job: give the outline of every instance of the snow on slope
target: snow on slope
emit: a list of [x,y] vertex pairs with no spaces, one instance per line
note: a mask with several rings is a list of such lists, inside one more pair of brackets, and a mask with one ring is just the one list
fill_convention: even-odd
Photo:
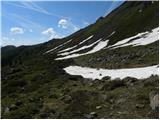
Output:
[[109,40],[105,40],[107,41],[101,41],[98,43],[99,44],[95,46],[91,51],[87,52],[89,54],[94,53],[101,50],[102,49],[107,46]]
[[[127,38],[118,42],[115,44],[107,47],[107,48],[111,48],[113,49],[127,46],[132,45],[134,46],[145,45],[152,43],[158,40],[158,33],[159,35],[158,31],[159,32],[158,28],[153,29],[151,32],[146,31],[148,32],[146,32],[140,33],[136,35],[129,38]],[[133,39],[135,40],[132,40]]]
[[100,39],[95,42],[89,45],[81,47],[81,48],[73,50],[73,51],[61,53],[57,55],[62,55],[62,56],[71,54],[82,50],[85,49],[89,48],[98,43],[101,39]]
[[[91,50],[85,53],[77,54],[73,54],[63,57],[56,58],[55,60],[61,60],[66,59],[73,58],[85,55],[89,54],[94,53],[101,50],[102,49],[106,46],[107,46],[109,40],[105,40],[107,41],[101,41]],[[101,40],[100,38],[98,41]]]
[[68,41],[52,49],[45,52],[46,53],[48,53],[55,50],[60,47],[72,41],[72,39]]
[[110,37],[117,32],[113,31],[109,36],[106,37],[108,38]]
[[99,80],[106,76],[110,76],[112,80],[116,78],[118,78],[122,79],[126,77],[133,77],[139,79],[147,78],[151,76],[152,75],[159,75],[158,69],[158,65],[154,65],[156,66],[143,67],[139,68],[135,68],[119,69],[101,69],[91,68],[76,66],[70,66],[63,69],[69,74],[72,75],[80,75],[85,78],[89,78],[95,80],[95,79],[99,79]]
[[91,35],[91,36],[79,43],[80,44],[81,44],[92,38],[94,35]]
[[90,36],[86,39],[85,39],[77,45],[73,46],[74,47],[67,48],[58,52],[59,53],[68,51],[78,46],[79,45],[80,45],[93,37],[95,35],[92,35]]
[[75,46],[68,48],[65,49],[58,52],[59,53],[65,52],[77,47],[79,45],[75,45]]

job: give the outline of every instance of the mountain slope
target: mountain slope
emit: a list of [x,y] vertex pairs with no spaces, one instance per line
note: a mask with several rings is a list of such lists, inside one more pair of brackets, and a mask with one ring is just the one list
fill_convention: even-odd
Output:
[[[76,36],[69,39],[71,39],[67,45],[63,45],[57,49],[51,52],[54,52],[52,53],[59,51],[58,53],[60,52],[62,53],[58,54],[58,59],[62,59],[71,58],[80,56],[84,55],[76,55],[78,54],[86,52],[92,50],[95,46],[96,48],[96,42],[98,47],[98,40],[102,38],[101,42],[105,41],[107,41],[101,44],[105,44],[107,45],[102,46],[102,48],[108,46],[112,46],[117,42],[124,39],[134,36],[136,37],[134,38],[143,37],[143,36],[148,33],[145,33],[150,31],[158,27],[158,11],[158,6],[157,2],[151,3],[153,2],[148,2],[142,3],[144,2],[140,2],[138,3],[133,3],[127,4],[125,3],[122,5],[123,7],[118,8],[115,10],[105,18],[102,18],[98,20],[97,21],[94,25],[91,25],[88,27],[80,34],[82,36],[76,35],[74,35]],[[153,38],[154,41],[149,42],[151,43],[158,40],[158,31],[155,31],[157,35],[153,35],[157,38]],[[143,33],[145,34],[142,36],[135,36],[139,33]],[[63,57],[66,55],[71,55],[73,56],[67,57]],[[66,50],[66,49],[70,49],[65,52],[61,52],[61,51]],[[82,42],[83,42],[83,44],[78,44]],[[150,18],[151,19],[146,19],[146,18]],[[87,40],[87,41],[84,40],[88,39]],[[108,40],[108,44],[105,43],[107,43]],[[139,40],[142,41],[144,40]],[[105,56],[107,55],[102,55]]]
[[[159,2],[143,1],[131,2],[127,1],[113,11],[105,17],[100,17],[95,23],[90,25],[63,39],[54,39],[41,44],[30,46],[22,46],[18,47],[10,46],[2,47],[2,96],[2,118],[158,118],[158,106],[155,100],[157,100],[159,78],[157,70],[158,69],[159,45],[158,37],[159,11]],[[92,81],[93,75],[95,79]],[[67,69],[70,68],[71,72]]]

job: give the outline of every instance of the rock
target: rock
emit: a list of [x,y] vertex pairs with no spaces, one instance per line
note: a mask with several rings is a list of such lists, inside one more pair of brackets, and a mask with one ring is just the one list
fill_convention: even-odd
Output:
[[97,117],[97,113],[96,112],[92,112],[90,113],[91,117],[92,118],[93,118]]
[[72,101],[72,97],[69,95],[65,95],[63,100],[64,100],[65,103],[70,103]]
[[144,82],[144,86],[154,86],[156,84],[156,80],[159,78],[156,78],[156,76],[151,75],[151,77],[145,80],[144,80],[143,84]]
[[103,94],[101,95],[100,95],[99,99],[103,101],[106,101],[108,97],[106,96],[108,95]]
[[88,85],[88,86],[92,87],[90,86],[93,86],[93,82],[89,82]]
[[92,119],[96,117],[97,117],[97,113],[96,112],[92,112],[88,114],[84,116],[84,117],[88,119]]
[[144,105],[142,104],[136,104],[136,108],[141,108],[139,109],[144,108]]
[[8,108],[7,106],[4,111],[6,113],[8,113],[10,110],[9,106]]
[[40,97],[39,100],[42,101],[44,99]]
[[109,115],[110,117],[113,116],[113,113],[110,113]]
[[89,114],[84,116],[84,117],[88,119],[92,119],[93,117],[93,116]]
[[125,86],[124,82],[123,81],[119,79],[116,79],[112,81],[108,81],[103,85],[102,90],[108,90],[106,91],[111,90],[116,89],[116,88]]
[[112,99],[110,99],[110,103],[114,103],[114,100]]
[[33,98],[29,98],[29,101],[32,102],[35,100]]
[[112,78],[110,76],[106,76],[101,79],[103,80],[110,80]]
[[103,107],[101,106],[96,106],[96,109],[101,109]]
[[13,110],[17,109],[17,106],[14,104],[10,104],[12,105],[8,108],[11,110]]
[[25,87],[22,87],[21,90],[24,91],[25,89]]
[[18,100],[15,105],[18,106],[22,105],[22,102],[19,100]]
[[128,77],[127,77],[122,80],[126,81],[126,85],[129,86],[134,86],[134,85],[137,80],[136,78]]
[[150,107],[151,105],[152,110],[158,110],[159,106],[159,94],[154,91],[153,91],[149,93]]
[[125,111],[121,112],[123,111],[120,111],[116,112],[120,115],[124,115],[128,113]]
[[120,104],[125,102],[125,98],[121,98],[117,100],[117,103]]

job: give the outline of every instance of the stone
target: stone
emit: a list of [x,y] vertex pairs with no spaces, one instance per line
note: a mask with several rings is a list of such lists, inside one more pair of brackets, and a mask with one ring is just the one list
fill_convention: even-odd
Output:
[[144,105],[142,104],[136,104],[136,108],[141,108],[139,109],[144,108]]
[[72,101],[72,97],[69,95],[65,95],[63,100],[64,100],[65,103],[70,103]]
[[104,101],[108,100],[106,99],[108,98],[106,94],[101,94],[99,97],[100,100]]
[[96,109],[101,109],[103,107],[101,106],[96,106]]
[[123,98],[121,98],[117,100],[117,103],[120,104],[125,102],[125,99]]
[[7,106],[4,111],[6,113],[8,113],[10,110],[9,106],[8,108]]
[[92,112],[90,113],[91,117],[92,118],[93,118],[97,117],[97,113],[96,112]]
[[110,80],[112,78],[110,76],[106,76],[101,79],[103,80]]
[[10,108],[9,106],[10,110],[14,110],[18,108],[17,107],[15,104],[11,104]]
[[29,101],[32,102],[35,100],[33,98],[29,98]]
[[88,85],[88,86],[92,87],[90,86],[93,86],[93,82],[89,82]]
[[22,104],[21,100],[18,100],[15,105],[18,106],[22,105]]
[[154,91],[153,91],[149,93],[150,107],[151,105],[152,110],[158,110],[159,106],[159,94]]
[[88,114],[84,116],[84,117],[88,119],[92,119],[93,118],[92,115]]
[[92,119],[96,117],[97,117],[97,113],[96,112],[92,112],[88,114],[84,116],[84,117],[88,119]]

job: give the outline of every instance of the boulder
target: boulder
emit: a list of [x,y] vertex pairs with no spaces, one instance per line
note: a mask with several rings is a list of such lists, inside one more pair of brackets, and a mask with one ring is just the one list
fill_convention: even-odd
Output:
[[9,108],[10,110],[14,110],[18,108],[17,107],[15,104],[11,104]]
[[158,110],[159,106],[159,94],[154,91],[153,91],[149,93],[150,107],[151,105],[152,110]]
[[92,119],[96,117],[97,117],[97,113],[95,112],[91,112],[90,114],[86,115],[87,120],[88,119]]
[[110,76],[106,76],[101,79],[103,80],[110,80],[112,78]]
[[65,95],[63,100],[64,100],[65,103],[70,103],[72,101],[72,97],[69,95]]
[[145,107],[144,106],[143,104],[142,104],[136,104],[136,108],[140,109]]
[[125,102],[127,100],[125,98],[121,98],[117,100],[117,104],[120,104]]
[[9,106],[8,108],[7,106],[4,110],[4,113],[8,113],[10,110]]
[[101,106],[96,106],[96,109],[101,109],[103,107]]

